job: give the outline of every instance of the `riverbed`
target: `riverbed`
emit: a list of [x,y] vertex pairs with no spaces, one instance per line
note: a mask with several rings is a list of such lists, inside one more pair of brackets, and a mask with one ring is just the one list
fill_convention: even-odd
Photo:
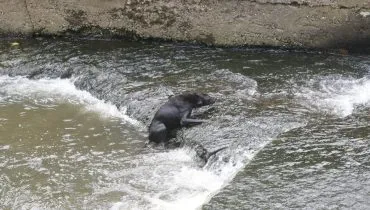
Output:
[[[73,40],[40,38],[31,40],[1,40],[0,48],[0,209],[289,209],[368,209],[370,192],[370,56],[366,54],[341,55],[314,51],[244,48],[220,48],[177,43],[137,42],[114,40]],[[186,91],[207,93],[218,99],[214,105],[197,110],[194,114],[209,121],[201,125],[180,130],[174,141],[182,143],[179,149],[147,146],[147,127],[157,108],[171,96]],[[197,145],[211,152],[223,147],[228,148],[212,156],[206,163],[200,158]]]

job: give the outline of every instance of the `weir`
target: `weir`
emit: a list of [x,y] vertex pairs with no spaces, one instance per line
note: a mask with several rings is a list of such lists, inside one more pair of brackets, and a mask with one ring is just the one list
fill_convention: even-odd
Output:
[[[38,111],[57,113],[67,110],[71,113],[64,119],[63,115],[59,115],[69,126],[61,128],[64,134],[62,138],[55,137],[53,141],[62,150],[66,149],[68,155],[49,149],[42,155],[26,149],[23,153],[37,155],[31,159],[12,151],[16,146],[4,138],[4,160],[8,156],[14,157],[14,165],[31,169],[55,181],[55,185],[69,195],[58,197],[67,202],[71,208],[96,207],[118,209],[136,208],[143,209],[195,209],[210,201],[211,205],[218,205],[211,198],[232,183],[233,178],[250,163],[257,154],[284,134],[308,127],[314,123],[326,122],[326,118],[340,120],[368,108],[370,97],[368,92],[369,80],[368,61],[362,57],[348,57],[345,63],[341,56],[300,53],[293,54],[283,51],[266,51],[254,49],[224,49],[160,43],[134,43],[106,41],[61,41],[40,40],[21,44],[21,48],[4,48],[1,55],[5,59],[0,64],[0,104],[7,109],[12,105],[20,106],[14,112],[24,116]],[[166,149],[144,147],[147,137],[147,127],[159,106],[168,100],[168,96],[186,91],[206,92],[217,99],[216,103],[209,107],[194,112],[210,122],[178,131],[175,141],[182,142],[182,148]],[[66,176],[71,173],[83,184],[86,174],[91,174],[91,187],[76,188],[85,193],[83,197],[73,200],[74,193],[63,187],[63,183],[74,183],[73,178]],[[89,123],[82,121],[73,125],[80,113],[97,113],[98,117],[86,114],[88,120],[105,126],[99,134],[92,130],[83,130],[84,135],[79,136],[77,131]],[[35,206],[56,208],[62,206],[51,196],[40,200]],[[47,163],[54,161],[69,173],[58,172],[63,178],[58,178]],[[210,158],[206,164],[199,157],[205,151],[210,153],[222,149]],[[1,198],[6,207],[14,201],[10,195]],[[21,208],[28,199],[23,198],[14,205]],[[73,174],[80,166],[86,171],[80,174]],[[4,122],[11,121],[11,117],[3,116]],[[92,147],[88,142],[90,138],[95,139]],[[17,194],[16,190],[6,188],[10,193]],[[85,203],[79,205],[79,199],[87,199]],[[30,185],[38,186],[30,178]],[[9,188],[11,181],[4,181]],[[55,186],[44,184],[54,190]],[[64,74],[71,77],[61,79]],[[35,195],[30,189],[28,195]],[[73,106],[63,110],[63,106]],[[46,142],[37,143],[40,147]],[[9,178],[13,173],[6,173]],[[4,162],[5,167],[10,163]]]

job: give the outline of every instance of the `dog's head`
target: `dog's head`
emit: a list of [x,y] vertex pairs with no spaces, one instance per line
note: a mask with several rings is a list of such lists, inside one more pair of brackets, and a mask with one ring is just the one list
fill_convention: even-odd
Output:
[[195,106],[196,107],[200,107],[208,105],[214,104],[216,100],[207,94],[199,93],[195,93],[193,94],[194,96],[194,102],[193,102]]
[[204,106],[213,104],[216,100],[212,97],[207,94],[201,93],[187,93],[189,92],[178,95],[170,98],[170,100],[177,101],[186,101],[186,102],[191,104],[193,108],[196,108]]

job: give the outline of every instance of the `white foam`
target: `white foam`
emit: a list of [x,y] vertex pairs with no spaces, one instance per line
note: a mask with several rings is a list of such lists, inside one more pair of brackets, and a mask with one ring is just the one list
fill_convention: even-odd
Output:
[[79,90],[75,87],[72,80],[62,79],[48,79],[30,80],[24,77],[16,76],[18,77],[0,76],[0,93],[3,97],[0,99],[4,100],[7,96],[19,98],[26,100],[30,100],[37,104],[63,103],[67,102],[68,103],[83,105],[87,111],[91,111],[99,113],[103,117],[115,117],[120,118],[129,123],[136,125],[141,124],[136,120],[131,118],[127,115],[125,109],[120,110],[114,105],[109,102],[106,102],[98,99],[93,96],[87,91]]
[[370,16],[370,12],[368,11],[364,12],[366,11],[362,11],[361,13],[360,11],[360,15],[363,17],[367,17]]
[[357,79],[349,77],[345,78],[333,76],[330,77],[324,77],[316,79],[309,81],[307,86],[299,88],[295,94],[296,98],[300,100],[302,104],[306,106],[311,109],[332,114],[337,115],[341,117],[345,117],[352,114],[357,106],[370,104],[370,79],[365,77],[363,78]]
[[[150,194],[141,192],[139,193],[126,186],[121,186],[120,190],[124,190],[136,199],[129,197],[123,197],[121,201],[112,204],[111,210],[136,209],[140,207],[144,209],[161,210],[184,210],[199,209],[235,177],[235,176],[246,164],[245,159],[251,160],[265,144],[256,150],[244,151],[243,155],[239,156],[238,160],[232,161],[216,166],[216,168],[210,167],[199,168],[193,165],[193,154],[185,149],[178,149],[163,153],[150,154],[150,156],[140,158],[143,163],[137,163],[138,167],[144,163],[148,165],[151,161],[150,171],[145,167],[134,172],[141,175],[130,180],[130,183],[138,184],[144,180],[151,180],[155,185],[148,187],[152,190]],[[145,208],[137,202],[144,199],[147,203]],[[157,164],[165,162],[167,164]]]
[[[223,178],[217,175],[211,171],[200,168],[194,164],[194,153],[184,148],[164,152],[145,155],[144,153],[137,159],[136,168],[132,171],[126,171],[126,175],[130,176],[130,185],[141,186],[150,189],[148,192],[138,192],[130,186],[125,185],[121,185],[119,190],[123,190],[130,195],[126,197],[124,196],[121,201],[112,204],[111,210],[126,209],[150,209],[160,210],[180,209],[195,209],[200,207],[207,199],[210,194],[220,188],[224,182]],[[134,173],[135,175],[131,177],[129,173]],[[120,173],[119,177],[123,176]],[[145,205],[142,204],[144,201]]]

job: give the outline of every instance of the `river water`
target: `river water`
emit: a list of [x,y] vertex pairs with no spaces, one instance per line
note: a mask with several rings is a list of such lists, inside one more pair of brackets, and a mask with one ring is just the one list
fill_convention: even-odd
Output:
[[[293,51],[239,48],[227,49],[169,43],[88,40],[34,39],[35,40],[1,40],[0,48],[0,209],[289,209],[370,209],[370,58],[368,54],[342,55]],[[195,111],[199,118],[208,119],[207,123],[179,131],[175,140],[183,144],[178,149],[146,146],[148,125],[156,109],[171,96],[185,91],[205,92],[218,99],[214,105]],[[199,146],[208,152],[227,146],[205,163],[199,156]],[[15,41],[20,45],[11,45]]]

